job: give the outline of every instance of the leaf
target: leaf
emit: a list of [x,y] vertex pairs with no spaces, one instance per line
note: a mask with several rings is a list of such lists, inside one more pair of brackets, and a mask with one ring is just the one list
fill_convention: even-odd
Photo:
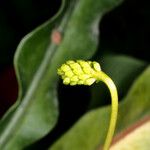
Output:
[[150,144],[150,116],[148,117],[147,117],[139,121],[130,127],[126,129],[115,137],[114,140],[113,145],[112,145],[110,150],[118,150],[122,149],[127,150],[134,150],[132,149],[141,150],[149,150]]
[[[58,114],[56,98],[56,90],[47,84],[43,87],[42,87],[37,78],[42,78],[38,76],[42,72],[41,70],[36,73],[42,61],[48,46],[50,33],[54,27],[56,23],[60,19],[58,18],[62,12],[64,5],[56,15],[56,16],[29,34],[25,37],[23,39],[20,43],[17,49],[14,60],[16,72],[19,84],[19,94],[18,99],[14,106],[12,106],[1,120],[0,123],[0,149],[7,144],[6,149],[21,149],[26,145],[38,139],[43,136],[52,129],[56,121]],[[45,80],[44,76],[43,77]]]
[[[143,61],[137,59],[124,55],[111,55],[105,54],[103,57],[99,58],[97,58],[99,63],[101,64],[101,66],[102,70],[112,78],[116,85],[118,90],[119,98],[122,98],[127,92],[129,88],[133,82],[136,77],[144,70],[147,65],[147,63]],[[111,99],[107,96],[109,95],[107,87],[102,83],[103,84],[94,84],[91,88],[91,98],[92,96],[89,106],[89,108],[94,108],[99,106],[100,105],[104,104],[109,103],[108,99]]]
[[[7,150],[12,149],[18,150],[22,149],[47,134],[54,126],[57,120],[58,115],[57,96],[56,90],[57,88],[57,82],[58,78],[56,72],[58,66],[68,59],[75,59],[79,58],[86,59],[91,57],[94,53],[98,44],[98,27],[100,19],[102,15],[121,2],[121,0],[101,1],[98,0],[94,2],[91,0],[74,1],[76,0],[68,1],[64,1],[61,9],[55,17],[30,33],[22,40],[18,47],[16,52],[14,61],[20,90],[18,99],[14,106],[8,111],[2,119],[0,123],[0,149]],[[62,39],[60,45],[51,41],[50,39],[54,29],[59,35]]]
[[[87,150],[98,149],[104,142],[105,137],[107,132],[109,122],[110,108],[111,107],[101,107],[103,108],[96,109],[89,112],[82,117],[69,131],[56,142],[53,146],[48,149],[50,150],[81,150]],[[150,72],[150,67],[148,67],[137,79],[132,86],[130,90],[124,100],[120,102],[119,107],[119,113],[116,133],[119,132],[125,128],[126,128],[135,122],[147,115],[150,115],[150,95],[149,91],[150,87],[150,78],[149,80]]]

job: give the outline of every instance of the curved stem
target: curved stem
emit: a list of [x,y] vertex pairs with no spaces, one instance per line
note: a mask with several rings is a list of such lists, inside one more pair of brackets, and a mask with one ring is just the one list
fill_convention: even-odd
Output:
[[116,87],[114,83],[109,76],[108,76],[103,72],[102,71],[96,74],[96,78],[100,81],[103,81],[107,86],[110,92],[111,96],[111,116],[108,130],[106,138],[104,145],[103,150],[108,150],[111,144],[115,129],[116,125],[118,110],[118,96]]

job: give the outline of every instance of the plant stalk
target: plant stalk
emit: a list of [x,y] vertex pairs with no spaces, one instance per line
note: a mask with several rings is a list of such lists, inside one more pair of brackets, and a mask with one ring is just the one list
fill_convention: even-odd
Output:
[[112,140],[115,130],[117,120],[118,110],[118,96],[117,89],[114,83],[110,77],[103,72],[101,71],[96,74],[96,78],[100,81],[104,82],[107,86],[110,92],[111,96],[111,116],[108,130],[107,134],[103,148],[103,150],[109,150],[109,148],[111,144]]

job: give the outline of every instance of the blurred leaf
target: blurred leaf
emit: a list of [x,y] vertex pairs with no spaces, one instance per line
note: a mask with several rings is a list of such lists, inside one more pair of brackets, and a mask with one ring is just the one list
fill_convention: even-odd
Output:
[[[101,146],[104,142],[108,127],[110,114],[110,107],[104,107],[102,108],[96,109],[89,112],[82,117],[72,128],[53,145],[49,150],[80,150],[89,150],[96,149]],[[126,128],[135,122],[144,117],[147,115],[150,115],[150,91],[149,93],[150,85],[150,78],[149,80],[150,72],[150,68],[149,66],[139,78],[135,81],[127,95],[121,103],[120,101],[119,109],[119,113],[116,133]]]
[[[18,150],[22,149],[48,133],[52,129],[56,122],[58,114],[57,103],[57,93],[56,95],[57,83],[58,78],[56,74],[58,66],[68,59],[86,59],[92,56],[94,53],[98,44],[98,27],[100,19],[104,13],[108,11],[115,6],[121,2],[121,0],[101,1],[98,0],[93,3],[93,0],[71,1],[67,1],[63,1],[62,9],[58,13],[51,21],[49,21],[29,34],[23,39],[18,47],[17,51],[15,55],[15,66],[20,88],[19,97],[16,103],[5,115],[2,119],[0,123],[0,149],[7,150],[13,149]],[[64,36],[60,45],[59,46],[50,40],[53,30],[59,31],[62,34],[59,36]],[[64,6],[65,2],[66,2],[65,8]]]
[[[127,92],[134,80],[145,68],[147,64],[146,62],[130,57],[129,56],[121,55],[107,54],[97,60],[101,65],[102,70],[105,72],[112,78],[116,85],[118,90],[119,98],[122,98]],[[91,93],[92,98],[90,104],[89,103],[89,108],[98,107],[98,106],[103,104],[110,103],[110,97],[108,97],[109,93],[108,93],[109,91],[106,86],[102,83],[100,84],[94,84],[91,88]]]
[[[149,150],[150,144],[150,116],[148,117],[147,117],[139,121],[130,127],[126,129],[122,132],[116,136],[116,138],[114,138],[114,143],[113,144],[110,150],[122,150],[120,149],[129,150],[134,150],[132,149],[141,150]],[[115,140],[116,139],[116,142]]]

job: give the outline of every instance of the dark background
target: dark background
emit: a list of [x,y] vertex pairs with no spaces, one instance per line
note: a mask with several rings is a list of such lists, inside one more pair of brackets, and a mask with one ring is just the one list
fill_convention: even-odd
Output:
[[[52,17],[58,10],[61,4],[61,0],[0,0],[0,115],[1,117],[11,104],[13,104],[17,97],[18,90],[13,65],[13,57],[17,46],[22,38],[36,27],[44,22],[48,19]],[[99,50],[96,55],[102,55],[105,51],[103,50],[112,51],[119,54],[124,54],[129,55],[142,60],[149,62],[149,56],[150,44],[149,40],[150,32],[150,2],[147,0],[139,1],[141,0],[125,0],[122,4],[104,16],[99,27],[101,31],[100,37],[101,41],[99,43]],[[62,99],[60,99],[60,112],[61,116],[58,124],[54,131],[48,136],[49,142],[51,139],[52,143],[58,135],[68,128],[86,109],[86,103],[83,101],[80,105],[81,109],[75,110],[77,109],[73,109],[78,105],[78,101],[71,102],[68,100],[62,102]],[[65,93],[68,93],[68,89],[71,96],[73,95],[73,91],[76,90],[76,100],[80,99],[81,96],[86,99],[88,99],[89,95],[85,95],[83,91],[80,93],[81,89],[79,87],[75,88],[64,87],[60,84],[59,89],[59,97],[64,97],[62,98],[67,99]],[[57,129],[60,123],[62,128]],[[89,90],[87,88],[83,88],[82,90]],[[75,107],[66,107],[70,105]],[[45,142],[45,148],[48,144]],[[67,124],[64,120],[68,120]],[[46,137],[42,142],[46,141]],[[70,111],[70,114],[67,112]]]

